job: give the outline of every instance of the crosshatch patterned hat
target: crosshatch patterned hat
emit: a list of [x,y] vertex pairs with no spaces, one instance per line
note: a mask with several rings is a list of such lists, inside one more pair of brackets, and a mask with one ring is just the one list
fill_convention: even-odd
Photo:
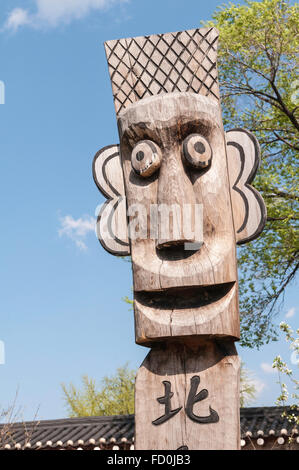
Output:
[[202,28],[179,32],[107,41],[105,47],[112,86],[116,115],[120,114],[128,105],[147,97],[164,93],[179,92],[192,92],[207,96],[215,100],[219,100],[219,91],[217,67],[217,45],[219,34],[215,28]]

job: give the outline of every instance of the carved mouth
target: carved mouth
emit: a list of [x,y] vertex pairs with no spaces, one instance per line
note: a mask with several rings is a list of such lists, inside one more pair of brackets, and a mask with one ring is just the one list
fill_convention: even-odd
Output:
[[135,292],[135,298],[140,304],[151,308],[165,310],[198,308],[209,305],[225,297],[232,289],[236,282],[227,283],[205,286],[171,288],[160,291],[154,291],[148,292],[145,291]]

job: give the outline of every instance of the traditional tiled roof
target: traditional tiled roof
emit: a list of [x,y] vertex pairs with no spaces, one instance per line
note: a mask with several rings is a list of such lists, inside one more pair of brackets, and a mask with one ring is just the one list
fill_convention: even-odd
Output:
[[[124,449],[128,450],[134,448],[134,415],[125,415],[121,416],[109,416],[74,418],[18,423],[11,425],[0,425],[0,449],[54,449],[79,450]],[[289,444],[289,438],[293,437],[291,447],[299,449],[299,437],[298,430],[294,429],[294,425],[281,415],[289,408],[277,407],[241,408],[241,433],[242,439],[241,444],[243,449],[270,448],[286,448]]]
[[265,435],[273,435],[277,437],[282,434],[291,435],[294,425],[288,421],[287,417],[282,416],[284,412],[290,410],[286,407],[260,407],[256,408],[245,408],[241,409],[241,433],[243,438],[250,433],[253,437],[257,437],[263,433]]
[[[134,415],[123,415],[121,416],[106,416],[92,417],[72,418],[34,422],[16,423],[10,427],[8,436],[1,444],[2,448],[22,448],[43,448],[54,447],[73,449],[71,448],[86,447],[93,448],[97,446],[101,448],[110,449],[118,444],[129,448],[133,444],[134,436]],[[1,441],[1,427],[0,429],[0,443]]]
[[292,412],[289,407],[260,407],[256,408],[245,408],[241,409],[241,446],[246,449],[255,448],[262,448],[266,445],[269,448],[281,448],[290,445],[290,438],[292,438],[291,448],[299,449],[299,429],[296,428],[293,423],[288,420],[287,415],[295,413],[292,409]]

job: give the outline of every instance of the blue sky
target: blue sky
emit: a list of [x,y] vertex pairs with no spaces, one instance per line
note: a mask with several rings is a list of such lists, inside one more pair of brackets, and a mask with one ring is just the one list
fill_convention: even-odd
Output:
[[[133,314],[121,299],[131,293],[132,279],[130,264],[111,256],[101,248],[92,229],[96,206],[104,201],[92,180],[91,168],[93,156],[103,146],[118,143],[117,128],[103,42],[110,39],[197,28],[202,20],[207,20],[220,2],[216,0],[207,2],[172,0],[157,1],[66,0],[0,0],[0,79],[5,85],[5,104],[0,106],[1,130],[0,146],[1,184],[0,341],[5,343],[6,363],[0,366],[0,409],[11,404],[18,388],[18,404],[23,409],[23,419],[32,419],[38,410],[38,419],[60,418],[66,416],[60,382],[80,384],[80,375],[87,374],[99,380],[127,361],[132,368],[138,368],[148,351],[134,343]],[[269,367],[278,352],[288,360],[291,355],[282,340],[257,351],[238,348],[243,359],[254,374],[259,391],[255,405],[273,405],[278,394],[277,377]],[[289,316],[288,321],[295,328],[298,323],[298,311],[296,307],[296,289],[294,285],[286,291],[284,307],[277,323]]]

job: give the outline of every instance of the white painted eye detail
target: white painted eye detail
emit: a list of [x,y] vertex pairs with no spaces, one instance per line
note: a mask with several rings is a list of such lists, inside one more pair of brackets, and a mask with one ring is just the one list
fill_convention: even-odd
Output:
[[203,169],[207,167],[211,164],[212,154],[212,150],[210,145],[208,141],[202,136],[198,134],[191,134],[184,140],[183,145],[183,153],[186,160],[189,165],[195,168],[199,169]]
[[162,154],[160,149],[157,144],[149,140],[143,140],[135,145],[132,152],[131,159],[131,163],[134,170],[137,174],[145,178],[150,176],[160,167],[162,158]]

